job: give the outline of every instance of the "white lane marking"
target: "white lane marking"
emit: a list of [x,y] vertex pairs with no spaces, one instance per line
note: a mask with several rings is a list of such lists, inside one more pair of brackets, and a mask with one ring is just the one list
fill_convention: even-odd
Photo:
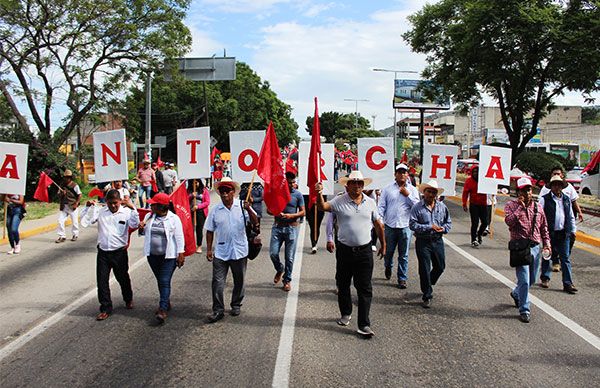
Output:
[[[547,314],[579,336],[598,350],[600,350],[600,338],[596,336],[557,310],[540,299],[530,294],[530,301]],[[493,269],[470,254],[462,249],[446,238],[443,239],[450,247],[487,273],[508,287],[512,290],[516,286],[515,283]]]
[[[97,287],[92,289],[62,309],[43,321],[0,349],[0,361],[7,357],[33,339],[67,316],[71,312],[86,303],[95,296],[97,295]],[[144,262],[146,257],[144,255],[130,267],[129,272],[132,272]],[[113,275],[110,284],[114,286],[116,284],[116,280]]]
[[289,377],[293,345],[298,298],[299,293],[300,279],[303,252],[305,225],[307,223],[302,223],[298,232],[298,238],[292,276],[292,288],[288,294],[280,338],[278,351],[272,383],[272,387],[281,388],[287,388],[289,385]]

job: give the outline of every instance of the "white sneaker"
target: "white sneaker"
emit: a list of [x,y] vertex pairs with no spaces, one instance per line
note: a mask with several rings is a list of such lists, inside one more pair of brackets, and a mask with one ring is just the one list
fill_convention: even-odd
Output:
[[14,248],[14,254],[18,254],[22,251],[21,250],[20,244],[16,244]]
[[9,255],[11,255],[15,253],[14,250],[14,248],[12,248],[6,253]]
[[471,246],[477,248],[475,247],[479,247],[480,244],[476,241],[473,241],[471,244]]
[[313,246],[311,250],[311,254],[315,254],[317,251],[317,247],[315,246]]
[[372,245],[371,249],[372,247],[372,252],[376,252],[377,251],[377,247],[375,245]]

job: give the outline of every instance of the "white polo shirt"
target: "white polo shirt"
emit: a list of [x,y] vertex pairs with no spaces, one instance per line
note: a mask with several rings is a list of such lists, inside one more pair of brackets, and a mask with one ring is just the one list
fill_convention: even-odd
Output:
[[332,199],[329,203],[332,211],[336,215],[338,226],[338,241],[347,246],[354,247],[362,246],[371,242],[371,230],[373,226],[373,222],[381,218],[378,212],[375,201],[363,193],[363,198],[361,203],[357,205],[347,193]]

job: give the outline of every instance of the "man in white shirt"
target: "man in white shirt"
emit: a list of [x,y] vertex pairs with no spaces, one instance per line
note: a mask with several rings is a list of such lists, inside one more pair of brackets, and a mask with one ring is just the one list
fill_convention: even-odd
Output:
[[173,188],[177,183],[178,179],[177,172],[173,168],[173,163],[167,162],[165,165],[165,170],[162,171],[164,182],[165,193],[170,194],[173,192]]
[[[128,257],[127,248],[129,244],[129,228],[135,229],[140,225],[139,215],[129,197],[122,201],[118,190],[111,189],[106,195],[106,205],[92,218],[91,223],[98,223],[98,241],[97,266],[96,271],[97,275],[98,297],[100,304],[100,312],[96,317],[98,321],[107,319],[112,312],[113,305],[111,299],[109,284],[110,271],[113,270],[116,279],[121,287],[122,294],[127,309],[133,309],[133,295],[130,278],[128,272]],[[87,206],[92,206],[93,202],[88,201]]]
[[387,248],[385,254],[385,277],[389,280],[392,274],[394,252],[397,247],[398,255],[398,265],[397,274],[398,288],[402,289],[406,289],[408,276],[408,255],[410,242],[412,235],[409,225],[410,213],[413,205],[419,202],[420,198],[418,191],[410,182],[408,172],[408,167],[404,164],[400,164],[396,167],[395,174],[395,181],[383,189],[378,204],[378,211],[383,220],[385,227],[385,237]]

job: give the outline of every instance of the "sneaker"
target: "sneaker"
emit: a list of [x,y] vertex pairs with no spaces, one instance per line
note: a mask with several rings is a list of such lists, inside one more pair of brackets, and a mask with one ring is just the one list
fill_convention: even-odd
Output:
[[341,326],[347,326],[350,324],[351,316],[349,315],[343,315],[342,317],[336,320],[336,323]]
[[15,253],[14,250],[15,252],[14,248],[12,248],[6,253],[9,255],[11,255]]
[[360,335],[364,338],[370,338],[374,336],[374,333],[369,326],[365,326],[363,327],[359,327],[357,331],[358,334]]
[[479,247],[479,245],[480,245],[478,241],[472,241],[471,246],[475,248]]
[[521,313],[519,317],[519,320],[524,323],[530,323],[530,315],[527,313]]
[[66,237],[58,237],[56,241],[55,239],[55,243],[61,243],[65,241],[66,241]]
[[278,284],[281,280],[283,275],[283,272],[276,272],[275,276],[274,277],[274,281],[273,279],[274,284]]
[[317,248],[318,247],[314,246],[311,248],[311,254],[316,254],[317,252]]
[[202,252],[202,247],[200,246],[198,246],[196,250],[196,254],[197,253],[201,254]]
[[217,313],[213,312],[207,316],[208,323],[214,323],[224,318],[224,313],[222,312]]
[[561,268],[559,263],[557,263],[552,265],[552,271],[555,272],[560,272]]
[[406,289],[407,287],[407,282],[404,280],[399,280],[397,288],[398,287],[400,289]]
[[421,304],[422,307],[427,309],[431,308],[431,299],[425,299]]
[[14,248],[14,254],[19,254],[21,252],[21,248],[20,244],[16,244]]
[[518,308],[519,306],[519,302],[516,296],[511,292],[510,291],[510,295],[514,302],[514,306]]
[[377,247],[374,245],[371,246],[372,252],[376,252],[377,251]]
[[98,321],[102,321],[107,319],[110,315],[110,313],[108,312],[101,312],[96,316],[96,320]]
[[540,286],[541,288],[545,288],[545,289],[549,288],[549,280],[543,279],[545,280],[541,280]]
[[389,280],[391,279],[392,271],[392,269],[388,267],[385,267],[385,269],[384,274],[386,279]]
[[71,239],[71,241],[77,241],[78,237],[79,236],[73,235]]
[[483,231],[482,236],[486,236],[490,234],[490,232],[489,228],[486,228],[484,232]]
[[283,288],[282,286],[283,291],[288,292],[291,290],[291,285],[288,281],[287,283],[284,283]]
[[156,320],[161,324],[164,323],[167,318],[167,312],[161,309],[160,309],[156,312],[155,316]]

